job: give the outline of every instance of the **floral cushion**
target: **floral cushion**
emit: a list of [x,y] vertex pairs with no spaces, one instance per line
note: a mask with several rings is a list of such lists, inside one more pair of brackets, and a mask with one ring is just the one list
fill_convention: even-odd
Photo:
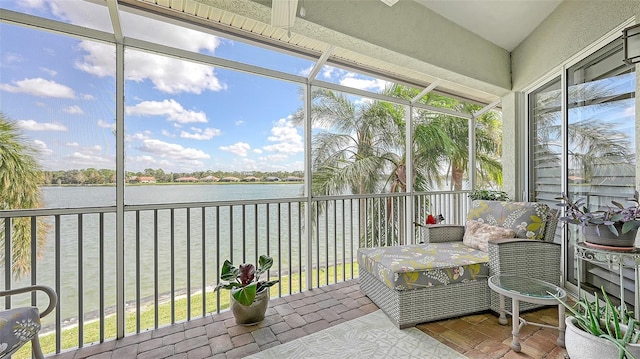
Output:
[[498,201],[477,200],[473,201],[466,220],[476,220],[480,222],[513,230],[516,238],[524,238],[544,240],[545,225],[550,213],[550,209],[546,204],[534,202],[518,202]]
[[476,280],[487,277],[489,272],[488,265],[489,258],[488,253],[466,246],[461,241],[440,243],[370,248],[359,248],[358,253],[358,262],[361,270],[365,270],[377,277],[390,288],[397,290],[408,290],[431,286],[447,285],[455,283]]
[[0,312],[0,357],[9,356],[37,335],[41,327],[38,307],[21,307]]
[[515,238],[515,232],[510,229],[487,224],[474,220],[470,220],[466,222],[466,224],[463,239],[463,243],[468,246],[487,252],[488,252],[488,241],[492,239]]

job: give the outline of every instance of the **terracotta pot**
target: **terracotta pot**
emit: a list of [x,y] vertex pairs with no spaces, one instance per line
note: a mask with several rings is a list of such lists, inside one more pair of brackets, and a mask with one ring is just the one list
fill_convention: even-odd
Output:
[[[583,359],[595,359],[618,358],[619,350],[613,343],[608,340],[601,338],[595,336],[582,330],[574,325],[577,321],[574,317],[570,316],[566,318],[565,347],[570,358]],[[640,344],[630,344],[626,347],[635,357],[640,359]]]
[[247,326],[256,324],[260,322],[264,319],[266,311],[268,307],[269,299],[269,290],[267,288],[257,293],[253,303],[248,306],[243,305],[235,300],[231,291],[230,296],[231,310],[235,318],[237,324],[240,325]]
[[618,231],[619,235],[617,236],[610,231],[606,226],[600,224],[599,229],[600,235],[597,234],[596,230],[596,226],[592,225],[582,226],[583,234],[587,242],[600,245],[616,247],[633,247],[635,243],[635,240],[638,228],[635,228],[626,233],[622,233],[622,223],[616,223],[615,226]]

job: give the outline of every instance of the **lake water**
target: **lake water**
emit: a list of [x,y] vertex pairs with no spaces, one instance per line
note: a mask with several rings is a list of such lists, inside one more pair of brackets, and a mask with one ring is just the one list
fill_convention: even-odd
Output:
[[[302,196],[303,184],[223,184],[201,185],[138,185],[125,187],[125,201],[126,205],[169,203],[198,202],[256,199],[290,198]],[[42,187],[41,191],[45,208],[68,208],[102,206],[114,206],[116,199],[115,187],[86,186],[84,187]]]
[[[285,271],[289,266],[288,251],[292,253],[292,270],[297,268],[300,249],[298,244],[300,209],[294,202],[290,207],[286,205],[249,205],[244,208],[244,226],[242,207],[207,208],[205,212],[204,240],[202,233],[202,208],[195,208],[187,213],[186,209],[147,211],[125,213],[125,296],[128,303],[136,300],[136,264],[140,267],[140,298],[154,297],[156,273],[158,273],[158,292],[162,294],[170,292],[172,270],[174,274],[174,289],[179,291],[187,287],[187,273],[190,269],[191,286],[198,289],[202,286],[203,258],[202,246],[204,242],[204,268],[207,287],[217,283],[217,271],[224,259],[232,257],[238,265],[243,256],[252,262],[257,241],[260,253],[266,253],[267,242],[271,254],[278,258]],[[63,318],[76,318],[79,314],[79,288],[82,284],[83,313],[94,312],[99,309],[101,266],[103,271],[105,307],[115,306],[115,214],[107,213],[102,216],[95,214],[83,215],[79,226],[79,215],[58,216],[59,228],[53,216],[44,219],[50,225],[43,257],[36,266],[37,283],[55,287],[56,245],[56,231],[60,233],[59,253],[60,265],[60,308]],[[158,185],[126,186],[124,201],[128,204],[151,204],[289,198],[300,198],[304,184],[225,184],[221,185]],[[115,202],[115,187],[41,187],[45,208],[67,208],[113,206]],[[13,282],[13,287],[29,284],[29,277]],[[0,279],[0,287],[4,287],[4,275]],[[79,276],[78,267],[82,267],[82,277]],[[191,240],[187,244],[188,233]],[[139,244],[140,252],[135,251]]]

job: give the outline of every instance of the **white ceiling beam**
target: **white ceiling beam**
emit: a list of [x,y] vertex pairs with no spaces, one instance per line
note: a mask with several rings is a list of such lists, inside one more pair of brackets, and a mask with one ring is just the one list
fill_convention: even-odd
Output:
[[489,111],[502,102],[500,101],[496,101],[486,106],[480,110],[476,112],[473,113],[473,117],[476,118],[477,118],[485,113]]
[[107,6],[109,10],[109,13],[114,33],[115,39],[117,43],[122,43],[123,39],[123,34],[120,20],[119,16],[119,12],[117,0],[107,0]]
[[335,46],[331,45],[326,49],[328,50],[324,51],[310,72],[308,76],[308,80],[311,81],[316,77],[320,70],[324,65],[333,51]]
[[413,104],[420,100],[423,97],[428,93],[435,89],[441,82],[440,78],[432,83],[416,96],[411,100],[412,105]]

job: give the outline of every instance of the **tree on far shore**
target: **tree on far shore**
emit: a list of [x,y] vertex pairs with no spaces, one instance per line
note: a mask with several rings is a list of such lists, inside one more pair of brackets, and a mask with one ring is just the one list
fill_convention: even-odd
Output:
[[[16,123],[8,118],[5,114],[0,113],[0,210],[29,209],[41,207],[41,200],[38,185],[41,179],[42,171],[37,159],[38,151],[21,133]],[[4,249],[7,244],[7,238],[5,238],[5,226],[11,222],[11,246],[12,256],[11,261],[12,273],[18,278],[29,273],[31,261],[31,242],[32,238],[30,217],[11,218],[0,219],[0,265],[4,265],[7,258],[4,258]],[[40,257],[44,246],[47,227],[39,217],[35,236],[37,243],[37,256]]]

